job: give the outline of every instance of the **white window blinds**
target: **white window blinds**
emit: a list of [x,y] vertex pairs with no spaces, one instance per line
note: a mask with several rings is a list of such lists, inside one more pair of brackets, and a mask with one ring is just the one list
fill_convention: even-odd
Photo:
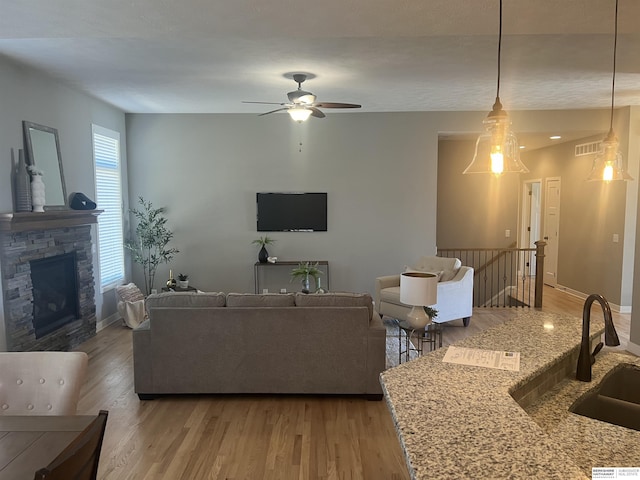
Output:
[[120,133],[92,124],[93,151],[95,170],[97,208],[105,211],[98,216],[99,272],[101,289],[104,291],[121,283],[124,279],[123,224],[121,179],[120,166]]

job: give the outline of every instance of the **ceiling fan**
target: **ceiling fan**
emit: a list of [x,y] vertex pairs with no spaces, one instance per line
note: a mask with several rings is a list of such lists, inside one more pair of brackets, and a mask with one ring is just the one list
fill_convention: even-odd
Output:
[[361,108],[361,105],[348,103],[324,102],[316,102],[316,96],[310,92],[301,89],[301,85],[307,78],[306,74],[299,73],[293,75],[293,79],[298,85],[298,89],[287,93],[289,102],[261,102],[245,101],[242,103],[249,103],[273,105],[278,105],[282,107],[258,115],[262,116],[281,111],[287,111],[292,118],[299,122],[305,121],[311,116],[318,118],[324,118],[325,114],[319,108]]

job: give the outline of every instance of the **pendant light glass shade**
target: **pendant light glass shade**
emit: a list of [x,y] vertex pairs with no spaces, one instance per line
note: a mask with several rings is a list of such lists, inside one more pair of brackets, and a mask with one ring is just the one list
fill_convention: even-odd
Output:
[[295,107],[287,110],[292,119],[298,122],[302,122],[308,119],[312,112],[311,110],[304,107]]
[[486,131],[479,136],[476,142],[475,154],[472,161],[463,172],[464,174],[475,173],[491,173],[498,176],[504,173],[525,173],[529,171],[520,159],[520,150],[516,136],[510,129],[510,122],[507,113],[503,110],[499,98],[497,98],[492,110],[483,122]]
[[476,142],[475,154],[472,161],[463,172],[463,174],[476,173],[489,173],[499,176],[504,173],[526,173],[530,170],[520,161],[520,152],[517,138],[511,130],[508,115],[502,108],[499,95],[500,85],[500,73],[502,26],[502,0],[500,0],[498,55],[498,70],[496,99],[492,110],[484,120],[485,132],[480,135]]
[[618,139],[612,128],[599,146],[599,150],[595,156],[591,173],[586,179],[590,181],[602,181],[609,182],[615,180],[634,180],[624,169],[622,155],[619,149],[619,144]]
[[622,154],[619,149],[619,141],[613,129],[613,122],[615,91],[616,60],[617,48],[618,16],[618,0],[616,0],[615,9],[614,43],[613,54],[613,67],[611,97],[610,128],[608,133],[599,146],[599,149],[594,159],[592,170],[590,174],[587,178],[588,181],[602,181],[606,182],[622,180],[623,181],[634,180],[623,168],[623,159]]

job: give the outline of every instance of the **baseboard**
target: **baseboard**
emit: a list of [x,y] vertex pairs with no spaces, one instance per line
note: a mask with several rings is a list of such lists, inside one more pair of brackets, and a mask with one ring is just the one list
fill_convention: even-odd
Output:
[[631,342],[628,342],[626,349],[626,350],[635,355],[636,355],[640,356],[640,345],[635,344]]
[[[582,292],[577,291],[567,287],[557,284],[554,288],[560,291],[567,293],[583,300],[587,299],[588,295]],[[631,306],[622,306],[609,302],[612,311],[623,314],[631,314]]]
[[96,322],[96,332],[98,332],[102,330],[112,324],[120,320],[121,320],[121,318],[119,314],[115,313],[105,318],[100,321]]

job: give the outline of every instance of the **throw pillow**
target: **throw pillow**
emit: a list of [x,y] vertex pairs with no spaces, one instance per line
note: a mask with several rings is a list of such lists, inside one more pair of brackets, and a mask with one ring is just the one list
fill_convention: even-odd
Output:
[[145,320],[146,316],[144,295],[134,283],[130,283],[116,287],[117,311],[122,318],[126,326],[130,328],[135,328]]
[[461,261],[456,258],[452,258],[432,256],[422,256],[413,267],[418,271],[431,272],[444,271],[439,281],[443,282],[452,280],[456,275],[461,265]]
[[333,292],[322,294],[310,294],[296,293],[295,298],[295,304],[300,307],[319,306],[347,307],[352,306],[366,306],[369,311],[369,318],[373,317],[373,301],[371,297],[368,293]]

